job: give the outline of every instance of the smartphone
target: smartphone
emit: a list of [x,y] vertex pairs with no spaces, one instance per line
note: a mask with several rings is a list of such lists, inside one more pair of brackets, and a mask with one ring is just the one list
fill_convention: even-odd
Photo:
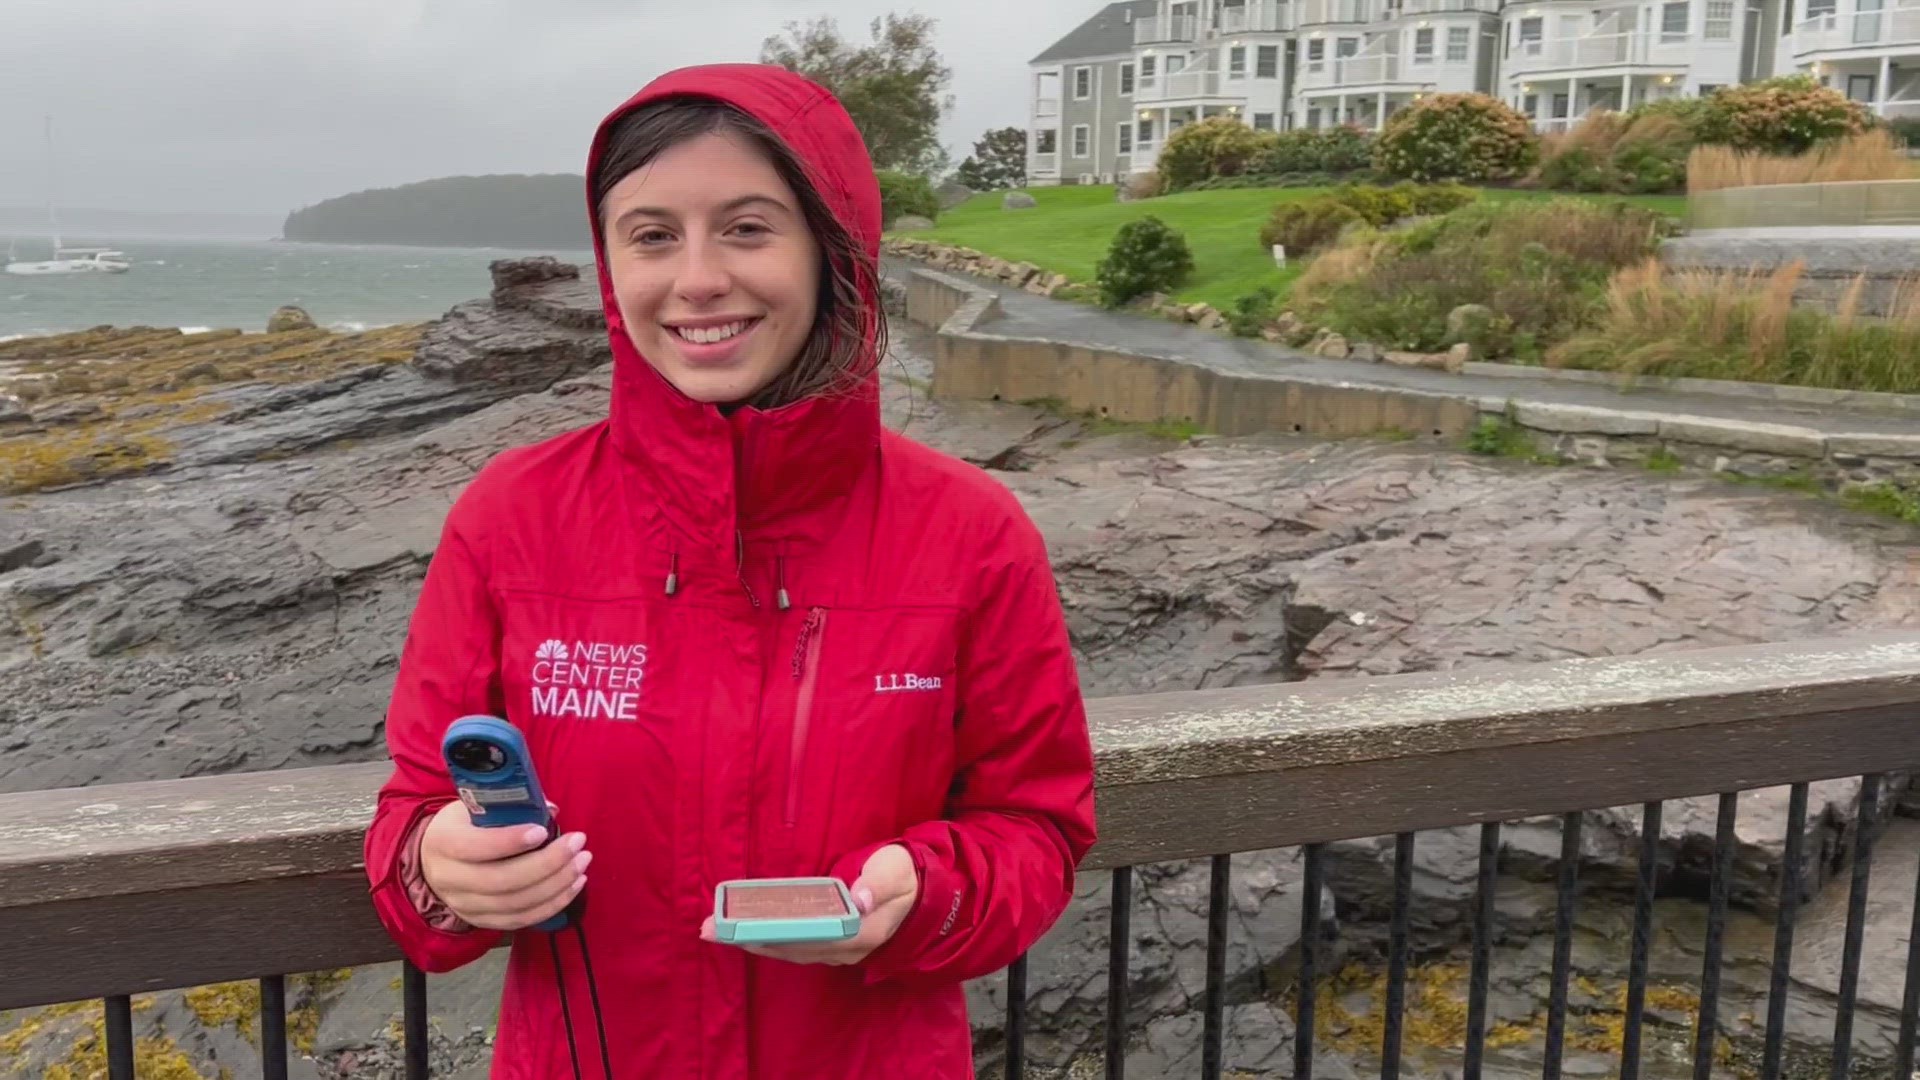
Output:
[[847,886],[832,876],[765,879],[738,879],[719,883],[715,893],[715,930],[719,941],[736,944],[786,944],[842,941],[856,936],[860,927],[860,915]]
[[[510,723],[494,716],[476,715],[461,718],[449,727],[442,741],[443,755],[458,794],[475,826],[486,828],[538,825],[546,830],[548,844],[557,836],[557,829],[522,734]],[[568,908],[532,928],[545,931],[564,929],[584,899],[584,890]]]

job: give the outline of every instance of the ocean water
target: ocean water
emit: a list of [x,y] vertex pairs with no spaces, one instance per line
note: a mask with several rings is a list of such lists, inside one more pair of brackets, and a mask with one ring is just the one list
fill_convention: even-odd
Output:
[[[274,310],[285,303],[301,306],[321,325],[348,331],[436,318],[456,304],[485,296],[490,288],[489,264],[497,259],[546,254],[585,266],[591,264],[591,251],[553,252],[308,244],[261,240],[125,239],[73,236],[64,239],[69,246],[110,246],[127,253],[134,266],[128,273],[25,277],[0,273],[0,339],[86,329],[99,325],[261,330]],[[15,242],[16,257],[25,260],[49,258],[48,240],[23,236]],[[0,234],[0,256],[10,239]]]

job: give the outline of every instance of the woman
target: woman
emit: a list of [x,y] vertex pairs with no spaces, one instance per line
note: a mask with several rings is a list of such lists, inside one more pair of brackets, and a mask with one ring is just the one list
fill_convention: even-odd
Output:
[[[881,428],[876,369],[885,345],[876,274],[881,217],[876,176],[851,118],[823,88],[778,68],[727,64],[668,73],[608,117],[591,145],[587,181],[599,279],[615,360],[609,419],[489,462],[451,509],[410,628],[386,725],[394,767],[365,842],[378,915],[415,965],[439,973],[464,965],[513,935],[492,1076],[557,1078],[575,1071],[562,1004],[580,1027],[593,984],[603,1008],[612,1074],[626,1078],[972,1077],[962,981],[1001,970],[1049,929],[1071,897],[1075,866],[1094,841],[1091,752],[1073,660],[1043,541],[1013,496],[985,474]],[[524,732],[563,831],[557,842],[471,825],[440,759],[439,740],[451,721],[474,712],[506,717]],[[847,882],[864,914],[860,936],[843,944],[746,948],[713,940],[713,887],[727,878],[823,875]],[[567,907],[588,880],[584,959],[574,941],[524,929]],[[591,1077],[604,1071],[584,1029],[577,1068]]]

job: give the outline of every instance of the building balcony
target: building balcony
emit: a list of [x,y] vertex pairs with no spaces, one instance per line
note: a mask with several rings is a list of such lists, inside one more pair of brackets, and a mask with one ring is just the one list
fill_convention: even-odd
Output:
[[1052,176],[1057,174],[1058,168],[1058,153],[1040,153],[1036,152],[1029,155],[1028,160],[1028,169],[1029,175],[1038,176]]
[[1048,118],[1057,117],[1060,113],[1060,100],[1055,97],[1040,97],[1035,100],[1033,116],[1037,118]]
[[1698,43],[1691,35],[1633,31],[1566,38],[1525,40],[1515,46],[1503,65],[1507,77],[1611,68],[1685,69],[1690,63]]
[[1143,79],[1137,82],[1134,97],[1135,102],[1193,101],[1201,99],[1239,98],[1224,92],[1222,86],[1225,78],[1220,71],[1199,70],[1174,72],[1170,74],[1162,73],[1150,79]]
[[1432,65],[1423,65],[1418,74],[1397,54],[1382,54],[1353,56],[1320,61],[1308,61],[1303,67],[1298,83],[1300,90],[1336,90],[1341,88],[1406,83],[1423,85],[1431,80]]
[[1439,15],[1465,13],[1493,15],[1499,12],[1498,0],[1300,0],[1295,13],[1296,26],[1325,25],[1357,25],[1383,23],[1409,18],[1421,18]]
[[1284,32],[1294,29],[1293,6],[1284,0],[1264,0],[1239,7],[1222,8],[1219,17],[1218,32],[1223,35],[1266,32]]
[[1790,49],[1795,58],[1860,49],[1876,49],[1902,46],[1920,50],[1920,0],[1911,1],[1882,10],[1821,13],[1797,23],[1790,37]]
[[1134,24],[1134,44],[1139,45],[1190,43],[1198,40],[1200,25],[1199,20],[1194,16],[1169,17],[1152,17],[1136,20]]
[[1363,24],[1376,21],[1373,14],[1376,6],[1373,0],[1300,0],[1296,10],[1296,26],[1303,27],[1336,24]]

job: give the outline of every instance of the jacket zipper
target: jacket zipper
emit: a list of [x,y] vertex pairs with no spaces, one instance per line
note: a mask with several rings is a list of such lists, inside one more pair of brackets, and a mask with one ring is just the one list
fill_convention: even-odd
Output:
[[792,731],[784,822],[787,828],[793,828],[797,820],[801,777],[813,703],[818,680],[822,639],[826,620],[826,609],[813,606],[800,630],[793,661],[793,676],[799,682]]

